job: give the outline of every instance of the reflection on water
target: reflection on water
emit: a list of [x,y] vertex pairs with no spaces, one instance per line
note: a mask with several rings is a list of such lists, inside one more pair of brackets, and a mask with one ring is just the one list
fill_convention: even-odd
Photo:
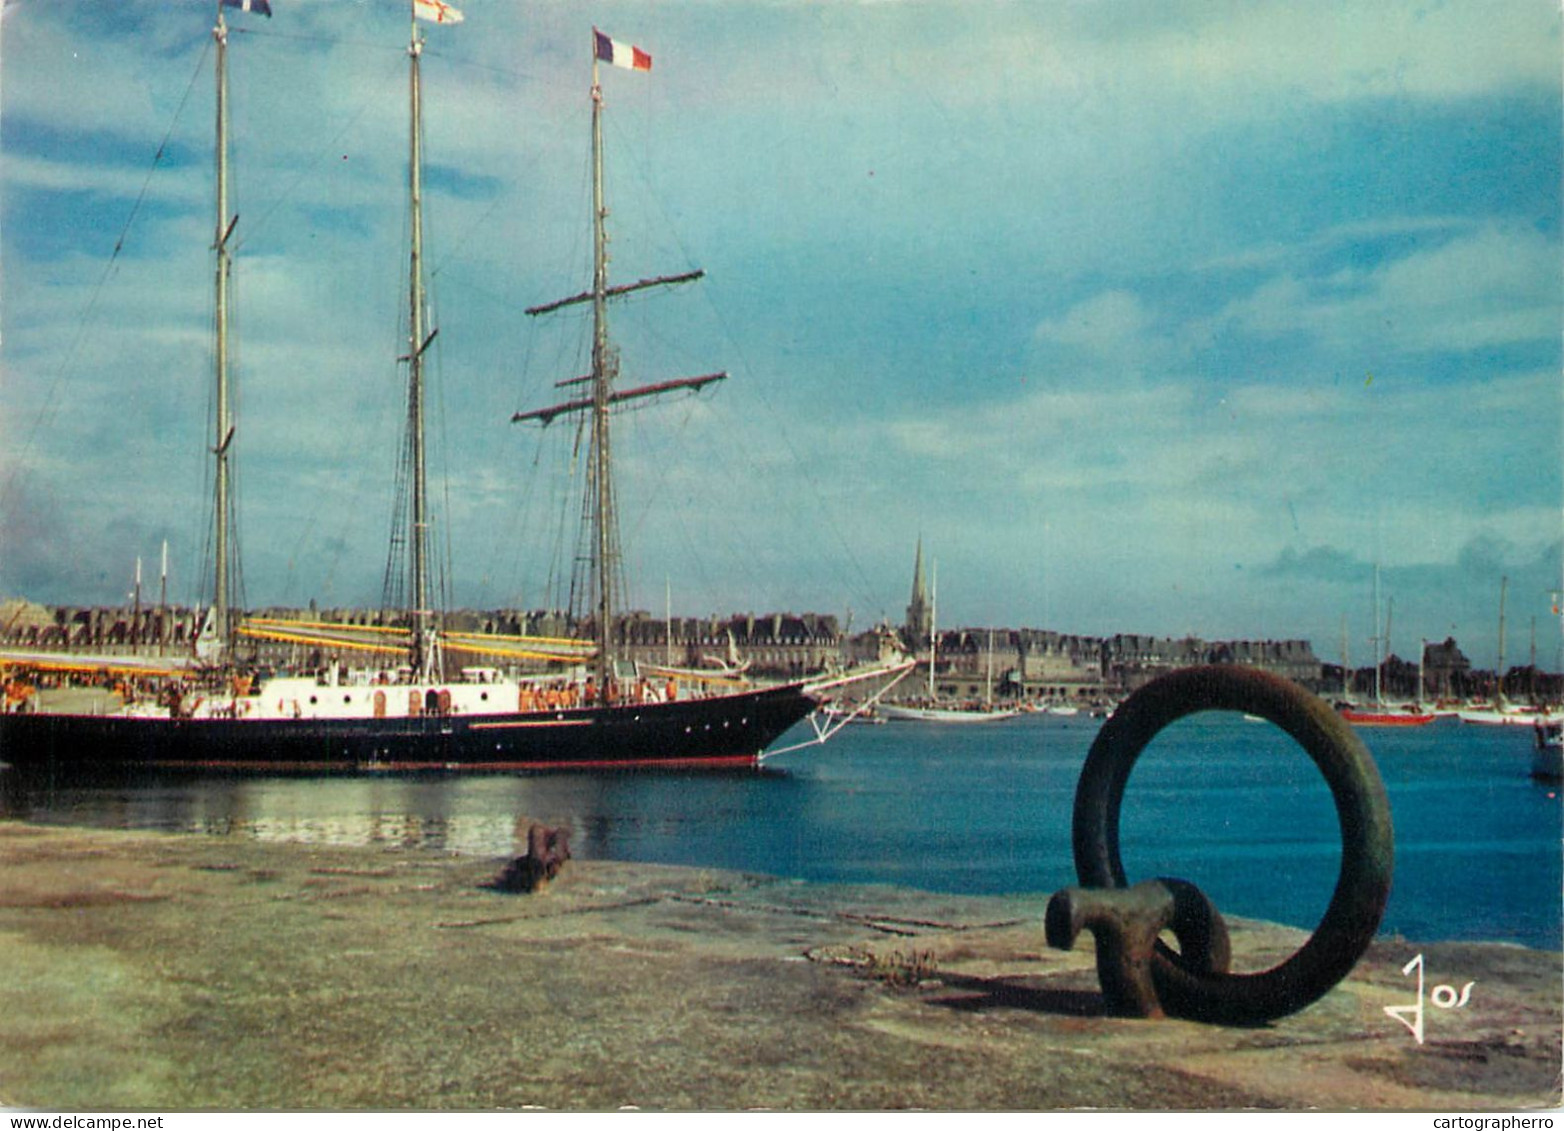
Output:
[[[525,850],[527,830],[532,822],[569,829],[573,852],[582,857],[615,858],[633,854],[640,843],[677,837],[692,817],[666,804],[693,791],[710,799],[742,799],[761,783],[786,776],[771,770],[743,774],[663,775],[417,776],[302,778],[189,777],[89,787],[40,786],[6,774],[0,815],[41,822],[239,837],[271,842],[434,849],[475,856],[506,856]],[[724,788],[724,779],[737,777],[736,788]]]
[[[520,853],[529,823],[568,828],[574,856],[759,872],[820,882],[884,883],[966,893],[1051,892],[1075,882],[1070,824],[1076,780],[1098,724],[1038,717],[972,729],[909,724],[848,728],[826,747],[784,755],[775,771],[310,778],[197,778],[89,788],[26,784],[0,772],[4,814],[45,822],[307,843],[433,849],[496,859]],[[1363,731],[1388,789],[1396,835],[1395,881],[1382,930],[1420,939],[1501,939],[1560,949],[1561,813],[1556,789],[1529,781],[1530,736],[1495,733],[1510,729],[1441,724],[1400,733]],[[1129,880],[1172,874],[1199,884],[1226,914],[1314,927],[1329,900],[1341,860],[1336,815],[1317,771],[1299,749],[1275,729],[1212,714],[1182,721],[1156,737],[1131,774],[1121,818],[1122,856]]]

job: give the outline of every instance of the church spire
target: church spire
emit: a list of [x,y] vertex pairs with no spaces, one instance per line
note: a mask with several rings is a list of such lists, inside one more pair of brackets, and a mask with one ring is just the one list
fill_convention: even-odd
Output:
[[932,629],[932,614],[927,587],[925,582],[921,539],[920,535],[917,545],[910,603],[907,608],[904,628],[910,645],[916,647],[927,639]]

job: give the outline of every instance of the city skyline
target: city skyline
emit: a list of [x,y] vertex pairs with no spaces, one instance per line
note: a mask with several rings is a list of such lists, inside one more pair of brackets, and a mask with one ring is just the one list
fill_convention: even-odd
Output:
[[[583,370],[575,347],[520,312],[583,285],[590,25],[651,53],[652,71],[606,73],[614,272],[624,280],[702,266],[708,277],[680,294],[615,310],[629,380],[729,369],[715,393],[622,417],[622,509],[634,607],[784,608],[900,623],[917,538],[938,568],[941,623],[1039,625],[1077,635],[1311,640],[1322,660],[1336,651],[1345,617],[1353,657],[1368,654],[1376,567],[1398,654],[1453,635],[1476,666],[1495,664],[1501,579],[1508,578],[1506,665],[1524,656],[1536,621],[1539,665],[1557,664],[1561,529],[1559,11],[1537,3],[1472,9],[1350,2],[1317,11],[1282,5],[712,2],[526,6],[467,0],[461,25],[424,27],[429,250],[440,325],[439,457],[455,607],[541,607],[562,573],[556,438],[507,423]],[[4,298],[0,481],[0,595],[71,605],[115,602],[168,538],[179,598],[192,600],[202,559],[211,233],[211,1],[127,7],[8,0],[0,17],[0,284]],[[407,7],[392,0],[272,0],[272,19],[230,10],[238,255],[241,524],[248,605],[373,605],[383,573],[399,419],[398,314],[404,288]]]

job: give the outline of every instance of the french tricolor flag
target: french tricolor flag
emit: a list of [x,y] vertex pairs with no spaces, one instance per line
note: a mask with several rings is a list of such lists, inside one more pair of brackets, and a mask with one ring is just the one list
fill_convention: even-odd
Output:
[[600,60],[622,68],[645,71],[650,71],[652,64],[651,56],[639,48],[615,41],[594,28],[595,50],[596,58]]

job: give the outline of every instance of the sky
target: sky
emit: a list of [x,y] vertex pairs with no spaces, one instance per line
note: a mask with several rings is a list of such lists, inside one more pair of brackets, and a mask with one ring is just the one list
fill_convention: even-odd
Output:
[[[918,542],[936,579],[939,624],[1226,638],[1309,638],[1322,660],[1369,663],[1376,634],[1403,657],[1452,634],[1478,665],[1496,663],[1503,587],[1507,662],[1559,667],[1564,647],[1552,592],[1564,584],[1560,18],[1557,3],[886,0],[464,0],[460,25],[423,25],[426,256],[436,338],[429,414],[439,550],[453,607],[552,606],[570,564],[572,427],[511,424],[511,414],[568,396],[554,384],[587,372],[580,312],[531,319],[523,310],[590,284],[589,82],[592,26],[652,54],[650,73],[605,69],[605,175],[614,280],[705,269],[704,280],[617,304],[611,320],[626,385],[724,369],[731,377],[698,396],[642,405],[616,419],[617,488],[632,603],[655,613],[831,612],[858,630],[903,619]],[[149,593],[167,540],[172,598],[198,599],[209,520],[213,206],[212,1],[4,0],[0,39],[0,595],[67,604],[124,600],[140,557]],[[272,0],[272,19],[230,10],[239,530],[248,605],[376,605],[385,572],[405,379],[409,13],[403,0]]]

